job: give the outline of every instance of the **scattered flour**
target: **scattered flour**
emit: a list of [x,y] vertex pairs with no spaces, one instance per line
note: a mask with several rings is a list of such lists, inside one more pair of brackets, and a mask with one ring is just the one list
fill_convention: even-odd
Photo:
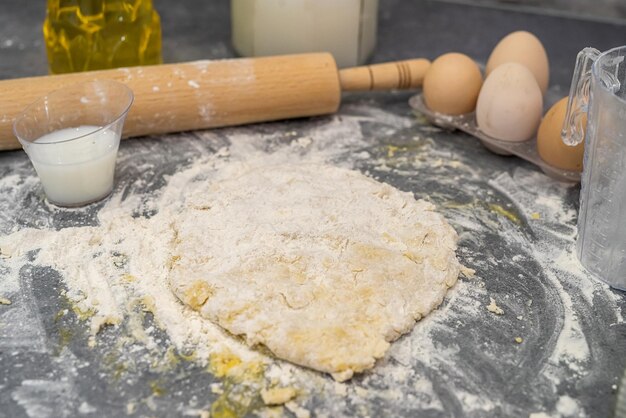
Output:
[[[359,118],[335,118],[320,126],[305,137],[296,138],[291,144],[272,153],[262,149],[263,141],[244,130],[233,129],[238,138],[232,138],[232,145],[224,147],[196,161],[186,169],[167,179],[167,185],[158,193],[148,196],[114,194],[98,214],[98,226],[55,229],[20,229],[10,235],[0,236],[1,252],[12,273],[0,284],[0,291],[8,293],[18,288],[18,274],[30,250],[38,250],[31,263],[51,267],[60,272],[67,287],[65,295],[73,303],[76,312],[82,313],[91,323],[91,346],[100,344],[97,336],[102,327],[126,325],[131,338],[149,349],[155,349],[162,342],[156,329],[143,327],[137,310],[151,312],[157,325],[166,332],[170,342],[180,353],[192,353],[196,362],[206,365],[217,375],[231,375],[230,364],[225,367],[216,358],[230,356],[243,364],[261,364],[267,376],[273,376],[284,384],[296,384],[300,387],[323,387],[330,384],[322,377],[289,364],[275,361],[269,357],[249,348],[230,337],[220,328],[181,304],[170,290],[167,275],[171,256],[167,244],[172,233],[168,220],[184,203],[184,197],[203,187],[206,182],[238,161],[245,164],[279,164],[295,160],[328,161],[347,150],[349,146],[361,141]],[[299,416],[308,416],[307,410],[291,400],[286,407]],[[8,187],[22,180],[16,176],[3,178],[0,187]],[[157,213],[150,218],[133,216],[137,211]],[[50,205],[51,212],[61,210]],[[269,134],[265,142],[274,140]]]
[[556,405],[556,410],[560,413],[562,417],[575,417],[580,416],[580,408],[576,400],[566,395],[560,397]]
[[[495,393],[502,388],[464,370],[467,358],[482,358],[519,373],[541,384],[543,399],[558,400],[554,410],[530,414],[534,418],[553,416],[587,416],[570,391],[569,382],[589,373],[593,361],[577,308],[581,298],[587,304],[610,301],[616,324],[624,323],[616,295],[606,286],[592,280],[577,264],[574,248],[576,211],[563,204],[568,187],[523,167],[496,175],[487,182],[491,190],[484,191],[484,172],[468,157],[437,143],[438,129],[426,125],[394,144],[369,143],[362,135],[361,123],[376,123],[381,137],[397,136],[404,128],[415,127],[414,119],[397,116],[369,106],[345,105],[343,116],[322,119],[301,133],[259,133],[240,127],[218,133],[198,132],[193,140],[220,142],[220,135],[227,135],[229,142],[208,152],[204,147],[185,169],[167,178],[163,188],[148,195],[131,192],[141,184],[141,178],[114,194],[98,213],[96,226],[78,226],[54,230],[44,221],[22,230],[7,211],[0,211],[0,266],[5,269],[0,284],[0,293],[14,304],[0,307],[0,323],[18,320],[27,325],[19,343],[6,337],[0,344],[43,344],[40,320],[26,310],[20,291],[19,270],[30,264],[48,265],[60,272],[67,289],[66,295],[79,312],[88,313],[94,345],[104,344],[97,335],[102,326],[126,327],[135,344],[155,349],[168,342],[180,353],[193,353],[194,361],[207,366],[217,376],[245,375],[257,363],[264,373],[256,388],[294,387],[299,396],[283,406],[298,417],[319,416],[340,416],[349,411],[358,415],[378,415],[377,405],[393,405],[395,415],[414,410],[439,411],[441,416],[452,416],[457,411],[473,412],[475,416],[529,416],[528,410],[509,403]],[[416,189],[416,170],[437,181],[438,186],[429,196],[460,233],[459,258],[475,271],[471,280],[460,280],[437,311],[417,324],[413,332],[393,344],[385,358],[367,375],[340,388],[323,376],[251,350],[179,302],[170,291],[167,279],[169,256],[165,243],[172,233],[167,223],[169,214],[181,207],[186,196],[223,172],[232,162],[252,163],[323,162],[361,170],[378,179],[392,182],[399,177]],[[524,351],[532,348],[537,306],[554,305],[564,318],[556,322],[542,361],[537,365],[522,365]],[[525,268],[531,261],[548,302],[531,303],[535,295],[497,293],[499,265],[519,266],[520,275],[505,280],[530,280]],[[511,332],[501,342],[481,336],[472,344],[472,325],[490,319],[484,301],[496,296],[508,314],[491,322],[506,323]],[[25,380],[11,396],[19,404],[54,412],[55,405],[34,401],[41,393],[75,391],[69,382],[48,390],[45,382]],[[18,189],[38,187],[37,177],[8,174],[0,179],[0,192],[15,197]],[[483,251],[489,234],[497,235],[507,247],[521,249],[504,261]],[[158,327],[167,334],[165,342],[159,329],[142,326],[138,312],[151,312]],[[216,383],[209,389],[218,396],[226,394],[226,386]],[[121,154],[118,165],[133,166],[132,156]],[[527,382],[519,379],[503,390],[513,390]],[[180,411],[200,411],[195,404]],[[506,199],[511,205],[501,205],[495,198]],[[514,342],[521,334],[524,344]],[[321,393],[323,401],[313,401]],[[495,211],[488,204],[500,205]],[[199,62],[203,69],[210,64]]]

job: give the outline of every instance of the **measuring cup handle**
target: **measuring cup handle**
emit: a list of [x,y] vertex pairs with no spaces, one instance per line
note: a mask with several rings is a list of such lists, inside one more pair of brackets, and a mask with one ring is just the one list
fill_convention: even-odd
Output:
[[586,119],[586,115],[588,110],[590,91],[591,75],[592,66],[602,52],[592,48],[587,47],[578,53],[570,90],[566,114],[561,134],[563,142],[568,145],[574,146],[584,141]]

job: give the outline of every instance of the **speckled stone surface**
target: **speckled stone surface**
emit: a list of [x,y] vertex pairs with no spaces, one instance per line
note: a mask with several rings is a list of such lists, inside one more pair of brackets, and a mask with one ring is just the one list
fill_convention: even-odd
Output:
[[[433,344],[443,351],[455,349],[455,362],[439,368],[415,358],[410,365],[412,375],[427,378],[441,407],[426,406],[412,411],[403,400],[378,399],[365,406],[370,416],[479,417],[527,416],[533,412],[558,410],[559,394],[571,396],[589,417],[611,416],[615,400],[614,386],[626,365],[626,325],[614,322],[617,311],[626,309],[626,295],[606,290],[596,293],[591,304],[565,276],[552,280],[530,251],[541,239],[541,231],[572,232],[576,221],[536,228],[522,213],[518,225],[487,211],[483,215],[504,229],[485,227],[475,240],[461,240],[460,259],[470,265],[469,256],[493,260],[493,268],[478,268],[483,286],[510,312],[526,312],[527,300],[533,299],[524,346],[511,343],[517,323],[514,313],[499,320],[482,315],[463,317],[463,324],[456,323],[472,293],[463,294],[446,305],[439,330],[432,334]],[[60,293],[64,285],[57,271],[29,264],[20,271],[20,291],[12,295],[13,305],[0,307],[0,417],[126,416],[129,402],[136,402],[131,416],[179,416],[188,408],[206,408],[217,398],[207,387],[217,380],[202,367],[188,362],[166,372],[157,372],[139,356],[130,359],[135,368],[124,373],[124,379],[115,378],[116,341],[119,331],[106,329],[96,349],[87,348],[87,326],[73,315],[58,317],[57,313],[69,306]],[[602,50],[623,43],[626,25],[428,1],[381,0],[379,41],[373,62],[423,56],[430,58],[451,50],[467,53],[484,62],[496,41],[508,32],[522,28],[535,32],[545,43],[552,65],[551,97],[563,96],[568,89],[574,57],[586,45]],[[360,124],[367,146],[347,153],[367,152],[374,158],[385,158],[389,145],[410,148],[414,137],[431,137],[439,152],[471,164],[478,176],[451,183],[449,177],[463,173],[424,167],[399,166],[403,170],[413,170],[414,175],[401,175],[360,158],[353,167],[418,196],[430,195],[434,203],[472,201],[476,195],[503,207],[516,207],[511,197],[514,190],[532,195],[532,187],[560,190],[562,208],[573,211],[577,206],[578,188],[553,183],[524,161],[494,155],[464,134],[432,130],[423,119],[417,119],[407,127],[390,127],[365,111],[372,106],[402,117],[413,117],[407,103],[410,93],[385,93],[369,95],[348,95],[338,117],[369,117]],[[117,191],[149,193],[162,187],[167,178],[201,154],[214,152],[229,141],[230,130],[218,130],[209,138],[194,133],[157,138],[141,138],[123,142],[119,153],[124,162],[117,166]],[[228,1],[188,0],[174,2],[155,1],[162,17],[164,59],[168,62],[230,57]],[[45,6],[37,2],[4,2],[0,8],[0,79],[46,74],[46,61],[40,28]],[[11,208],[0,214],[0,233],[7,233],[14,225],[60,227],[94,224],[102,202],[80,211],[56,210],[42,203],[41,188],[21,188],[17,194],[0,191],[0,205]],[[591,352],[582,372],[560,380],[555,389],[547,387],[546,370],[552,368],[566,374],[569,364],[551,364],[550,353],[563,326],[567,308],[562,303],[563,293],[571,301]],[[331,119],[325,117],[245,127],[251,134],[309,132]],[[310,411],[339,411],[332,415],[361,416],[364,411],[348,400],[334,409],[335,397],[317,393],[305,402]],[[34,176],[23,151],[0,153],[0,176]],[[14,308],[15,317],[31,318],[42,326],[21,332],[19,341],[11,338],[11,327],[21,327],[6,314]],[[495,408],[485,411],[460,393],[491,400]],[[504,231],[520,238],[514,245],[503,238]],[[442,209],[455,225],[456,208]],[[138,177],[145,179],[141,190],[133,190],[133,181]],[[165,389],[155,397],[154,382]],[[367,376],[356,378],[354,384],[365,384]],[[138,169],[146,164],[153,168],[145,173]],[[523,254],[522,261],[512,262],[516,254]],[[6,272],[0,263],[0,281]],[[408,150],[418,156],[424,150]],[[396,362],[394,355],[384,361]],[[268,142],[268,149],[279,145]]]

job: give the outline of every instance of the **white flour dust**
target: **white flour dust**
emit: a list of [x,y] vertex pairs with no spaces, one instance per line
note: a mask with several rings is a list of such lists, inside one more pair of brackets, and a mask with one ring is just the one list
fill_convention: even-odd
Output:
[[[304,416],[314,408],[316,416],[337,416],[350,413],[373,416],[384,412],[379,405],[392,405],[396,414],[414,410],[430,411],[435,417],[463,413],[468,416],[566,416],[588,416],[568,384],[589,375],[593,358],[577,309],[580,298],[592,307],[596,299],[610,302],[615,324],[623,323],[617,296],[582,271],[573,252],[575,236],[575,210],[562,204],[569,187],[525,168],[492,174],[485,188],[484,171],[474,165],[474,159],[436,142],[437,129],[369,106],[352,106],[344,109],[355,116],[332,117],[300,133],[261,133],[243,128],[226,130],[229,144],[211,152],[198,148],[200,156],[191,160],[185,169],[167,178],[163,188],[146,194],[132,192],[143,182],[141,177],[117,192],[98,213],[98,226],[52,229],[43,221],[35,226],[40,229],[21,229],[0,209],[0,221],[12,234],[0,237],[1,268],[0,295],[14,302],[0,314],[1,324],[20,322],[0,344],[45,346],[41,320],[21,303],[19,273],[26,264],[48,265],[59,271],[76,311],[87,313],[93,335],[89,344],[101,345],[97,332],[104,326],[126,326],[134,344],[156,349],[169,342],[180,352],[193,353],[194,361],[207,365],[226,352],[246,364],[260,363],[265,368],[261,386],[274,385],[295,387],[300,395],[286,407]],[[227,174],[235,162],[251,168],[295,162],[332,164],[361,170],[378,179],[429,193],[430,199],[456,229],[461,239],[458,252],[461,262],[476,270],[476,278],[460,280],[439,309],[418,323],[413,331],[393,344],[384,359],[366,376],[341,385],[317,373],[275,360],[259,351],[251,350],[181,303],[171,292],[167,280],[171,215],[184,205],[186,197],[200,191],[214,179]],[[521,292],[507,292],[507,281],[534,283],[546,295],[541,308],[555,306],[553,329],[540,331],[543,312],[538,311],[539,301]],[[499,392],[507,378],[515,385],[535,385],[545,407],[530,403],[512,404]],[[392,138],[404,129],[412,128],[412,134],[397,143],[382,144],[363,138],[361,123],[377,123],[380,137]],[[0,193],[14,193],[15,189],[37,187],[37,178],[12,175],[0,179]],[[467,367],[468,359],[483,359],[498,378],[491,383]],[[165,331],[167,342],[157,328],[143,326],[136,318],[138,310],[151,312],[158,327]],[[40,382],[26,382],[14,397],[31,400]],[[486,251],[491,236],[497,236],[507,258]],[[219,142],[219,134],[203,132],[190,140],[190,148],[198,140]],[[492,298],[504,314],[495,315],[486,309]],[[133,155],[121,155],[117,165],[133,165]],[[437,188],[422,189],[421,182],[436,181]],[[180,413],[191,413],[199,407],[182,405]],[[504,264],[517,275],[501,277]],[[226,389],[218,383],[211,390],[220,395]],[[542,343],[544,348],[538,358],[533,345]],[[27,261],[26,254],[37,248],[34,260]],[[517,382],[509,373],[522,375]],[[525,272],[531,264],[535,273]],[[153,213],[149,218],[137,213]]]
[[[289,144],[269,153],[262,149],[263,144],[274,140],[272,133],[261,140],[258,134],[235,130],[231,138],[232,144],[193,162],[188,168],[168,178],[166,186],[155,195],[146,196],[115,194],[98,214],[98,227],[72,227],[59,230],[47,229],[22,229],[10,235],[0,237],[0,249],[11,272],[0,286],[0,295],[12,295],[19,289],[18,274],[29,250],[38,250],[33,264],[52,267],[60,272],[68,290],[65,295],[73,303],[76,312],[83,313],[90,323],[91,332],[90,345],[99,345],[97,334],[105,326],[118,326],[126,321],[132,338],[149,349],[164,343],[155,329],[144,329],[136,319],[137,308],[153,313],[155,323],[166,332],[169,340],[179,352],[192,353],[196,362],[207,365],[214,355],[232,355],[240,361],[264,363],[269,382],[319,390],[332,383],[318,375],[283,362],[278,362],[245,346],[227,335],[219,328],[179,302],[170,290],[167,275],[172,256],[168,247],[172,232],[170,225],[173,214],[183,207],[187,196],[202,192],[213,178],[237,175],[233,168],[247,169],[295,162],[330,162],[356,144],[362,144],[359,122],[362,118],[335,118],[303,136],[291,140]],[[9,176],[4,178],[0,186],[9,190],[21,179]],[[14,395],[15,399],[22,399],[31,383],[25,381],[22,389]],[[303,417],[308,413],[292,402],[289,407]],[[157,213],[150,218],[132,216],[138,211]],[[32,178],[28,182],[35,186],[37,180]],[[3,316],[0,320],[9,322],[10,318]],[[213,134],[205,133],[209,140]]]

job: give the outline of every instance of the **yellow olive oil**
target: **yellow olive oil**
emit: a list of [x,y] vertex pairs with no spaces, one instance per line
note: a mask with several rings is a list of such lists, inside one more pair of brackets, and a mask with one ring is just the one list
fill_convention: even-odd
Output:
[[157,64],[162,62],[161,53],[161,30],[160,19],[152,4],[152,0],[47,0],[47,14],[43,29],[46,45],[50,72],[54,74],[141,65]]

